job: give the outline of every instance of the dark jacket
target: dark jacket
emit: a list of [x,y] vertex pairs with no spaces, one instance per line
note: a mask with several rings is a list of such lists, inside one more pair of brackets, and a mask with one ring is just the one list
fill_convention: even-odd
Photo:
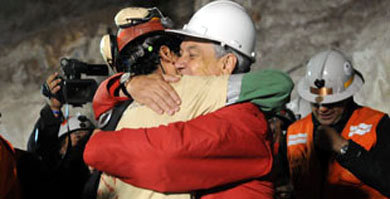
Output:
[[[28,181],[26,187],[36,187],[38,183],[41,188],[39,192],[42,194],[47,194],[49,198],[76,198],[82,198],[82,194],[84,186],[90,175],[88,168],[84,163],[82,157],[85,145],[88,140],[89,136],[85,137],[79,144],[73,147],[68,147],[67,153],[64,157],[60,156],[59,151],[61,147],[61,142],[58,137],[59,128],[63,120],[62,114],[60,117],[56,118],[47,104],[40,112],[40,116],[29,139],[27,146],[28,151],[39,157],[34,159],[30,158],[24,161],[24,165],[34,162],[34,167],[36,171],[34,172],[32,168],[25,168]],[[42,176],[40,182],[35,182],[36,184],[27,176]],[[43,196],[39,195],[36,198]]]

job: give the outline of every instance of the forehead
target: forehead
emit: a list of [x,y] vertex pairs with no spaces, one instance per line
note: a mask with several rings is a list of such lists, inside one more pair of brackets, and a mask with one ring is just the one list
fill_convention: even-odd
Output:
[[90,132],[87,130],[78,130],[71,133],[74,134],[82,134]]
[[210,41],[201,39],[191,38],[186,38],[182,41],[181,46],[181,50],[212,50],[214,45],[214,43]]
[[346,106],[347,102],[348,101],[342,100],[344,101],[334,102],[336,103],[321,104],[315,103],[311,103],[311,106],[317,108],[320,106],[326,107],[330,109],[331,108],[344,108]]

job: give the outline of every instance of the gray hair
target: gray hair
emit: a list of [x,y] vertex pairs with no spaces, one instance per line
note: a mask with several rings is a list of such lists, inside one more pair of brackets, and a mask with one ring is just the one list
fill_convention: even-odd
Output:
[[237,58],[237,63],[235,68],[232,73],[232,74],[245,73],[250,71],[250,66],[252,63],[252,62],[249,58],[244,55],[240,53],[228,46],[223,46],[217,43],[215,43],[214,46],[215,54],[217,58],[220,58],[225,55],[229,53],[230,53],[234,54]]

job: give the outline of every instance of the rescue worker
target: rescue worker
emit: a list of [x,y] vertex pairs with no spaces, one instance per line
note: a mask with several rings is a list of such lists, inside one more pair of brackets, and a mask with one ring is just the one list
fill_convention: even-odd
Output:
[[353,96],[363,86],[364,80],[361,74],[353,68],[351,61],[341,52],[337,50],[326,50],[315,55],[308,61],[305,77],[298,83],[298,92],[301,97],[311,103],[312,113],[288,127],[287,138],[287,157],[289,164],[292,182],[295,190],[296,198],[371,198],[386,198],[390,196],[390,163],[388,159],[390,155],[390,133],[390,121],[387,114],[355,103]]
[[[188,162],[181,162],[175,158],[168,161],[163,160],[166,156],[152,157],[155,151],[158,152],[159,148],[152,147],[140,137],[136,138],[130,138],[136,135],[144,134],[149,129],[130,129],[124,128],[120,130],[97,133],[89,142],[84,156],[85,160],[94,167],[120,177],[124,181],[137,186],[163,192],[191,192],[191,190],[208,189],[207,191],[199,192],[199,197],[205,198],[209,197],[254,198],[263,197],[268,198],[272,197],[272,189],[269,183],[262,179],[254,179],[268,174],[272,165],[271,153],[270,146],[267,140],[267,126],[262,113],[258,112],[257,108],[248,103],[243,103],[220,109],[215,112],[184,123],[188,127],[178,129],[178,125],[184,124],[179,122],[157,128],[149,135],[156,136],[155,141],[168,144],[166,141],[181,135],[188,135],[190,139],[184,139],[185,143],[177,145],[178,150],[188,155],[197,154],[201,157],[207,148],[211,154],[219,153],[221,148],[232,148],[216,156],[206,164],[207,158],[188,158]],[[232,73],[237,63],[237,57],[233,52],[240,54],[242,59],[240,69],[236,70],[242,72],[248,70],[252,59],[247,57],[253,50],[250,46],[254,47],[254,28],[250,19],[244,11],[242,7],[229,1],[216,1],[205,7],[206,13],[199,12],[206,17],[210,18],[206,15],[220,11],[227,15],[235,14],[241,19],[245,19],[247,23],[237,22],[239,24],[248,25],[248,20],[251,24],[252,38],[236,37],[242,45],[237,45],[237,49],[245,45],[245,49],[237,52],[232,49],[224,54],[225,48],[216,43],[215,46],[220,54],[214,56],[214,43],[206,40],[208,51],[213,54],[205,58],[222,68],[211,71],[204,70],[204,75],[219,74],[228,74]],[[137,160],[138,165],[143,165],[142,171],[127,171],[128,165],[134,165],[131,154],[136,155],[132,147],[136,147],[138,151],[142,151],[138,155],[142,154],[142,158]],[[246,157],[265,152],[263,149],[257,148],[265,144],[266,154],[260,156],[268,160],[263,162],[260,157],[255,164],[246,164]],[[165,177],[173,180],[164,180],[162,176],[149,174],[156,174],[153,169],[165,171],[170,164],[172,173]],[[117,136],[122,137],[124,141],[115,146],[124,145],[120,151],[113,148],[114,140]],[[225,137],[227,133],[232,138],[236,135],[241,139],[229,139],[220,144],[216,143],[219,137]],[[117,162],[105,156],[109,153],[115,153],[119,157],[127,157]],[[233,166],[237,160],[237,167],[218,167],[225,161],[229,161]],[[226,131],[219,130],[225,128],[217,125],[224,125],[235,126]],[[201,145],[195,144],[201,140],[209,140],[208,145]],[[214,67],[206,63],[199,63],[204,69]],[[235,153],[236,146],[242,153],[230,156],[227,153]],[[228,183],[235,183],[225,187],[221,187],[214,189],[209,189]],[[234,169],[235,172],[228,172],[233,175],[226,176],[225,170]],[[246,119],[231,121],[236,117],[245,117]],[[126,166],[116,164],[123,161],[127,161]],[[190,166],[185,172],[175,172]],[[227,64],[225,72],[220,64]],[[186,144],[194,145],[181,150]],[[202,170],[196,166],[203,162]],[[246,168],[241,172],[236,172],[238,168]],[[214,21],[222,20],[226,16],[222,16]],[[285,97],[282,101],[288,99],[289,91]],[[287,77],[283,83],[290,82]],[[173,146],[164,144],[163,148]],[[167,148],[167,152],[176,152]],[[208,24],[211,28],[216,24]],[[107,143],[102,146],[97,143]],[[240,182],[246,179],[250,182]],[[248,122],[247,126],[241,122]],[[246,54],[241,56],[240,51]],[[158,161],[153,164],[149,161]],[[162,163],[167,165],[156,166]],[[205,23],[205,18],[200,18]],[[143,151],[148,148],[153,150]],[[215,165],[210,163],[215,160]],[[232,34],[232,38],[238,35]],[[277,82],[272,86],[278,86]],[[225,121],[219,121],[218,117]],[[243,101],[250,101],[249,98]],[[180,133],[181,129],[186,130]],[[177,175],[181,174],[182,179]],[[195,19],[192,23],[197,23]],[[221,60],[227,60],[226,63]]]

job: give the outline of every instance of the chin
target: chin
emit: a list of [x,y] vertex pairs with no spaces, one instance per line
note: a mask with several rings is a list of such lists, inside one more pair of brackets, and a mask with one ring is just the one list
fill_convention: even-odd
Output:
[[331,119],[323,119],[319,118],[318,121],[319,121],[321,125],[332,125],[334,123],[334,119],[333,118]]

